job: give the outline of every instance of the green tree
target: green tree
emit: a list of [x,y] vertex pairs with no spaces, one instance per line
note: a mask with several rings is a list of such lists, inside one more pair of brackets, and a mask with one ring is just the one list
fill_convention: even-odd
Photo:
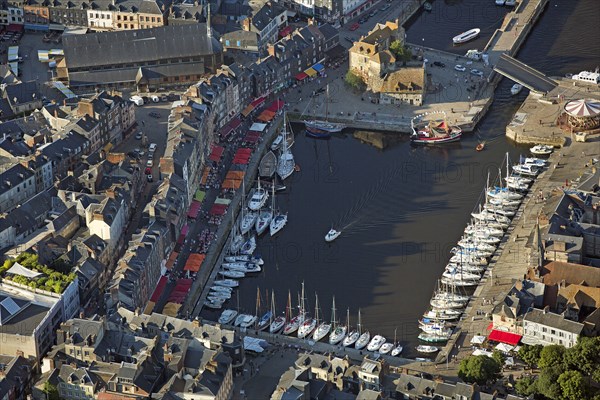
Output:
[[49,382],[49,381],[44,382],[44,387],[43,391],[47,396],[47,400],[60,400],[59,393],[57,387]]
[[499,378],[501,369],[501,367],[496,360],[485,355],[481,355],[477,356],[471,356],[468,358],[462,360],[459,366],[458,376],[466,382],[475,383],[482,385],[489,381],[494,381]]
[[562,373],[557,380],[562,392],[561,399],[568,400],[578,400],[588,398],[589,388],[583,375],[578,371],[569,370]]
[[494,350],[492,354],[492,358],[502,367],[504,365],[506,358],[506,356],[501,352],[497,350]]
[[540,353],[544,346],[540,345],[531,346],[529,345],[524,345],[518,350],[518,355],[528,366],[532,367],[537,366],[540,357]]
[[544,368],[541,372],[536,382],[536,392],[550,399],[556,400],[560,399],[561,390],[560,386],[557,381],[558,378],[561,374],[563,372],[561,366],[554,366],[552,367]]
[[557,366],[563,366],[563,357],[565,353],[565,348],[560,345],[549,345],[542,348],[540,354],[540,358],[538,364],[539,367],[543,369],[548,367]]
[[365,85],[365,84],[362,78],[357,74],[350,70],[346,73],[345,80],[345,82],[350,86],[355,89],[359,90],[363,90]]
[[516,381],[515,386],[517,393],[523,396],[529,396],[536,393],[536,382],[533,377],[529,376],[530,377],[524,377]]
[[563,361],[567,370],[575,370],[580,371],[583,375],[588,376],[592,375],[595,372],[600,370],[600,337],[588,338],[590,337],[581,337],[578,343],[565,351]]
[[412,57],[412,54],[410,50],[404,46],[404,44],[399,40],[394,40],[390,45],[389,50],[393,53],[397,60],[399,60],[405,62],[409,61]]

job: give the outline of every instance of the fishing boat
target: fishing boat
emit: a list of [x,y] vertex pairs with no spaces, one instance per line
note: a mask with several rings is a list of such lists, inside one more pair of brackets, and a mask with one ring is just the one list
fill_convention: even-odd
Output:
[[[342,325],[337,325],[337,322],[335,318],[335,307],[334,305],[332,312],[332,318],[333,330],[329,338],[329,344],[336,345],[346,338],[346,335],[348,331],[349,325],[349,308],[347,311],[347,321],[346,326]],[[333,301],[335,305],[335,297]]]
[[230,278],[237,279],[245,277],[245,273],[240,271],[228,270],[223,270],[219,271],[219,274],[227,278]]
[[448,341],[451,335],[451,332],[445,332],[441,333],[421,333],[418,335],[418,339],[426,342],[437,343],[442,343]]
[[262,188],[260,184],[260,180],[258,180],[258,185],[251,197],[248,203],[248,208],[253,211],[257,211],[261,209],[265,204],[268,199],[269,195],[268,191],[264,188]]
[[513,166],[512,167],[513,171],[518,174],[522,175],[535,177],[536,176],[540,173],[540,169],[536,166],[531,164],[518,164]]
[[305,123],[306,135],[311,137],[318,138],[329,138],[332,133],[337,133],[342,131],[346,126],[341,123],[333,123],[328,121],[329,88],[329,84],[326,87],[326,99],[325,104],[326,108],[325,113],[325,120],[319,120],[315,119],[311,120],[305,120],[304,123]]
[[516,84],[512,85],[511,90],[510,88],[511,95],[515,96],[516,95],[522,91],[523,87],[521,84],[515,83]]
[[251,255],[256,249],[257,244],[256,241],[256,237],[253,235],[243,244],[240,250],[240,254]]
[[478,37],[481,31],[479,28],[474,28],[460,34],[456,36],[452,39],[454,45],[465,43]]
[[273,151],[268,151],[262,158],[259,164],[258,171],[259,169],[259,176],[267,178],[272,178],[276,172],[277,162],[277,157]]
[[285,325],[286,321],[286,317],[281,315],[273,318],[276,314],[276,312],[274,290],[272,290],[271,299],[271,319],[269,328],[269,332],[272,334],[278,333]]
[[[446,116],[445,112],[435,112],[431,113],[425,113],[411,119],[411,126],[412,130],[411,141],[413,144],[426,145],[431,145],[444,144],[459,141],[462,135],[462,130],[457,126],[450,126],[446,121]],[[431,120],[426,123],[422,120],[426,116],[432,115],[435,114],[440,114],[444,117],[440,120]]]
[[548,155],[552,153],[554,149],[552,146],[542,145],[537,145],[530,148],[530,152],[535,155]]
[[[286,308],[286,319],[287,321],[283,329],[283,334],[288,335],[292,334],[297,331],[300,325],[304,320],[305,315],[302,312],[292,318],[291,303],[291,296],[288,291],[288,304]],[[302,283],[303,288],[304,283]]]
[[394,349],[394,345],[391,343],[385,343],[380,347],[378,352],[381,354],[387,354]]
[[239,286],[239,282],[235,280],[231,279],[227,279],[223,280],[216,280],[212,283],[214,283],[214,285],[228,287],[232,288],[237,287]]
[[424,345],[420,345],[416,347],[416,349],[417,351],[424,354],[430,354],[439,351],[439,348],[434,346]]
[[428,12],[431,12],[433,8],[431,4],[432,3],[426,2],[423,5],[423,9]]
[[239,313],[235,310],[229,309],[225,309],[222,313],[218,320],[219,324],[227,324],[231,323],[237,315]]
[[288,136],[287,129],[286,114],[284,114],[284,122],[282,132],[284,139],[282,143],[281,153],[280,154],[277,165],[277,175],[283,180],[287,179],[294,171],[295,165],[294,157],[288,145],[287,136]]
[[[319,324],[318,322],[319,320],[318,313],[316,314],[317,326],[313,334],[313,340],[317,342],[326,337],[330,332],[333,324],[333,320],[332,322],[326,322],[324,321]],[[332,320],[334,316],[335,315],[333,311],[335,307],[335,300],[333,301],[332,312]]]
[[484,150],[485,146],[485,142],[483,142],[479,143],[476,147],[476,151],[479,151],[477,152]]
[[[316,318],[307,317],[298,329],[298,338],[302,339],[310,336],[315,329],[317,325],[318,321]],[[316,299],[315,306],[315,316],[318,316],[318,297],[319,296],[315,295]],[[304,309],[304,301],[302,298],[301,303],[301,309]]]
[[325,236],[325,241],[328,242],[332,242],[340,236],[342,232],[340,231],[334,230],[336,229],[331,228],[327,234]]
[[386,341],[385,337],[384,337],[380,335],[375,335],[371,340],[367,346],[367,350],[370,351],[374,351],[372,352],[379,350],[380,348]]

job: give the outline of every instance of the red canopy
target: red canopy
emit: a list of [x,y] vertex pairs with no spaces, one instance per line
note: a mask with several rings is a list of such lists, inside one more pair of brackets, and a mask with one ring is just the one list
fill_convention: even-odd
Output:
[[167,283],[167,279],[165,276],[161,276],[155,289],[150,299],[150,301],[154,302],[155,303],[159,300],[162,293]]
[[240,148],[236,151],[236,155],[239,154],[251,154],[253,151],[253,149],[247,148]]
[[227,209],[227,205],[221,204],[214,204],[211,209],[210,211],[210,215],[214,216],[219,215],[223,215],[225,214]]
[[284,37],[288,35],[292,32],[292,27],[288,25],[282,29],[281,29],[279,33],[280,37]]
[[219,130],[219,135],[220,135],[222,139],[226,139],[231,133],[241,125],[241,121],[239,117],[235,117],[235,118],[225,125]]
[[522,336],[520,335],[504,331],[493,329],[488,337],[488,340],[498,342],[509,344],[515,346],[518,344]]
[[295,79],[300,81],[305,79],[309,76],[306,73],[302,72],[299,73],[295,75]]
[[259,97],[252,101],[251,104],[254,108],[256,108],[263,104],[266,98],[264,97]]
[[209,158],[212,161],[219,161],[221,158],[223,154],[224,150],[224,148],[220,146],[215,146],[212,150],[210,155]]
[[186,236],[189,231],[189,227],[188,224],[186,224],[182,227],[181,234],[181,235]]
[[249,158],[236,158],[231,162],[234,164],[238,164],[245,165],[249,163]]
[[267,109],[268,110],[274,112],[276,112],[280,110],[284,107],[284,103],[285,104],[283,100],[277,100],[273,102],[272,102]]
[[179,279],[175,287],[171,293],[168,299],[169,302],[181,304],[184,302],[187,295],[192,285],[192,279]]
[[200,209],[201,203],[195,200],[193,200],[188,211],[187,216],[194,219],[197,217]]

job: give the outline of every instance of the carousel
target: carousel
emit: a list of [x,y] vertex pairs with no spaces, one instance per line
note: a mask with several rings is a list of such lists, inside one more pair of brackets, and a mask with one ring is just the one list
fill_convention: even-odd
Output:
[[565,104],[563,113],[559,119],[563,128],[573,131],[589,131],[597,129],[600,127],[600,101],[593,99],[581,99],[577,100],[572,100]]

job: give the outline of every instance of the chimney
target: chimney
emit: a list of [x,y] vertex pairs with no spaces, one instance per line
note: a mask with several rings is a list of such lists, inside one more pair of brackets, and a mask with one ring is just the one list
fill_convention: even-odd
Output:
[[543,314],[547,314],[549,311],[549,306],[545,306],[543,310]]
[[197,319],[195,319],[192,321],[192,325],[196,327],[199,327],[200,325],[199,319],[195,318]]
[[54,117],[57,118],[58,118],[58,113],[56,108],[54,111]]

